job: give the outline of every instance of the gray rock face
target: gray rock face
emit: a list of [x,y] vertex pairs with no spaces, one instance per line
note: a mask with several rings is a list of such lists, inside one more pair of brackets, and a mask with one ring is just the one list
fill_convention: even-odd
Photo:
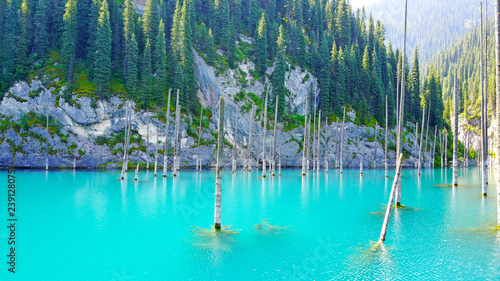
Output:
[[[9,91],[0,104],[0,119],[11,116],[11,127],[0,133],[0,167],[5,167],[13,161],[17,167],[32,168],[45,168],[45,158],[48,152],[49,168],[71,168],[75,158],[77,168],[102,168],[115,169],[121,167],[123,146],[116,136],[123,133],[125,126],[125,112],[124,101],[115,95],[108,101],[98,101],[94,109],[89,98],[73,96],[74,102],[70,104],[61,97],[56,107],[56,99],[58,94],[54,88],[46,89],[39,80],[34,80],[29,84],[25,82],[16,83]],[[194,56],[195,70],[199,85],[198,97],[202,105],[213,112],[208,128],[204,128],[201,134],[203,141],[199,151],[203,166],[215,166],[215,136],[218,113],[217,105],[219,97],[223,96],[225,100],[225,138],[230,145],[237,148],[237,161],[240,166],[244,163],[247,146],[252,145],[251,161],[255,167],[262,164],[262,117],[256,114],[253,130],[252,144],[248,144],[250,127],[250,109],[242,110],[243,106],[254,106],[247,93],[243,101],[235,102],[234,97],[238,92],[253,93],[260,97],[264,91],[266,82],[271,90],[272,86],[267,78],[262,82],[254,79],[249,72],[255,66],[250,62],[241,63],[236,70],[229,70],[217,76],[214,68],[206,64],[195,51]],[[169,131],[165,133],[165,124],[153,117],[154,113],[132,110],[132,130],[143,139],[140,148],[136,142],[131,145],[130,159],[132,163],[145,163],[149,157],[150,164],[155,162],[153,154],[156,146],[163,151],[166,135],[169,140],[169,150],[171,150],[174,132],[174,117],[175,113],[171,113]],[[382,144],[373,142],[374,129],[347,123],[345,132],[343,162],[346,167],[358,167],[362,157],[365,166],[382,166],[384,162],[384,150]],[[303,115],[306,94],[311,91],[318,97],[319,91],[316,78],[306,71],[295,69],[287,72],[285,84],[291,94],[287,102],[288,109]],[[299,127],[285,132],[282,124],[278,124],[276,143],[276,154],[281,147],[282,157],[282,165],[296,167],[302,164],[303,128]],[[324,162],[324,157],[327,153],[331,168],[339,159],[340,123],[330,123],[327,129],[322,128],[320,150],[321,166]],[[194,167],[197,159],[197,139],[188,135],[188,126],[193,122],[192,117],[182,116],[180,129],[181,167]],[[14,124],[20,122],[21,118],[31,111],[44,115],[48,113],[50,117],[60,128],[59,134],[55,133],[52,127],[49,134],[45,128],[45,122],[35,123],[28,128]],[[405,164],[412,167],[418,153],[413,144],[415,136],[408,132],[405,147],[410,155]],[[265,138],[268,158],[270,154],[273,135],[272,130],[268,131]],[[232,148],[227,146],[224,148],[225,165],[229,167],[231,162]],[[389,151],[389,165],[394,165],[395,153]],[[109,141],[104,144],[97,142],[96,137],[107,137]],[[234,130],[238,122],[238,140],[234,141]],[[379,129],[379,142],[383,141],[384,131]],[[240,82],[242,73],[246,73],[246,82]],[[149,123],[149,143],[146,142],[148,121]],[[169,168],[173,162],[170,155],[167,159]],[[269,129],[275,125],[271,119],[268,123]],[[163,166],[163,157],[159,157],[159,165]],[[395,142],[392,132],[389,140]],[[113,134],[116,138],[113,144],[111,140]],[[145,152],[149,145],[149,155]],[[376,156],[374,146],[378,147]],[[156,144],[156,135],[160,141]]]

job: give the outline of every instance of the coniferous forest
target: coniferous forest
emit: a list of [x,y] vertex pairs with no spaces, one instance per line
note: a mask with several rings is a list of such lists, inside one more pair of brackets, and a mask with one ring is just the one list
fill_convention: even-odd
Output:
[[[318,80],[320,93],[316,103],[325,116],[340,116],[345,104],[357,112],[357,124],[367,124],[376,121],[380,124],[385,123],[385,96],[389,97],[389,125],[395,125],[395,104],[401,70],[402,52],[386,42],[384,25],[363,10],[353,10],[345,0],[328,1],[324,0],[273,0],[265,1],[247,0],[146,0],[143,11],[138,10],[132,0],[10,0],[0,2],[0,25],[2,44],[0,52],[1,73],[0,88],[3,93],[17,81],[33,78],[41,74],[60,78],[59,84],[67,86],[65,93],[70,100],[70,93],[86,93],[94,99],[106,99],[115,94],[121,94],[137,102],[141,109],[165,108],[167,89],[180,89],[180,102],[185,113],[196,114],[200,105],[196,97],[197,85],[193,64],[193,52],[198,52],[207,62],[222,72],[235,67],[243,60],[251,60],[255,65],[254,77],[262,81],[267,77],[272,84],[265,88],[270,94],[269,104],[278,96],[280,122],[290,120],[290,113],[284,103],[284,97],[289,94],[284,84],[286,70],[299,67],[310,71]],[[432,101],[431,125],[442,125],[442,103],[439,74],[433,71],[421,82],[418,52],[415,48],[413,58],[405,60],[406,90],[405,116],[412,122],[420,119],[423,104]],[[253,38],[253,45],[240,40],[242,36]],[[265,73],[270,66],[273,73]]]

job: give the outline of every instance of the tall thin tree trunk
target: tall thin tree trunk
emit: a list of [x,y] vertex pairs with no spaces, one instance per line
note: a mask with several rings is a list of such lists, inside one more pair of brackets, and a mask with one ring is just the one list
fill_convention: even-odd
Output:
[[388,103],[387,94],[386,97],[386,113],[385,136],[385,155],[384,159],[385,173],[385,177],[388,177],[388,138]]
[[266,148],[266,141],[267,121],[267,107],[268,97],[268,93],[266,92],[264,109],[263,130],[262,141],[263,139],[262,162],[262,177],[266,177],[266,160],[265,156]]
[[159,132],[157,129],[156,139],[155,148],[155,152],[154,156],[155,160],[154,167],[154,176],[155,178],[157,174],[158,160],[158,142]]
[[[146,148],[146,161],[147,159],[146,169],[149,170],[149,156],[150,158],[149,153],[149,125],[150,121],[148,117],[147,126],[147,131]],[[148,114],[148,111],[147,112]]]
[[434,169],[435,163],[435,153],[437,137],[437,126],[435,126],[435,132],[433,144],[432,157],[432,166]]
[[311,118],[311,115],[309,115],[308,124],[307,123],[308,128],[307,135],[307,146],[306,153],[307,157],[306,172],[309,173],[310,167],[310,162],[311,144],[311,126],[310,122]]
[[448,156],[447,152],[448,136],[447,130],[445,128],[445,142],[444,159],[445,160],[444,162],[446,169],[448,166]]
[[363,174],[363,159],[361,156],[360,161],[360,176],[364,175]]
[[440,156],[441,162],[441,168],[444,168],[444,152],[443,154],[444,148],[444,132],[442,129],[440,132],[441,141],[440,144],[441,156],[440,154],[441,158]]
[[453,135],[454,133],[453,150],[453,175],[452,184],[455,186],[459,185],[458,184],[458,180],[457,176],[458,172],[458,154],[457,156],[458,150],[458,129],[459,122],[458,118],[459,102],[458,96],[459,92],[458,85],[458,81],[457,74],[455,74],[454,79],[455,90],[454,97],[454,123],[453,130],[454,128]]
[[340,126],[339,119],[337,116],[337,120],[335,126],[335,148],[334,167],[337,168],[339,164],[340,146]]
[[135,181],[138,181],[138,175],[139,167],[139,163],[138,163],[136,168],[135,171]]
[[274,125],[274,130],[273,143],[271,159],[272,171],[272,176],[275,176],[275,169],[276,163],[275,159],[276,149],[276,137],[277,125],[278,119],[277,121],[278,115],[278,105],[279,95],[277,95],[276,98],[275,112]]
[[325,131],[324,136],[325,140],[324,147],[324,165],[325,173],[328,173],[329,168],[328,157],[328,136],[327,138],[328,132],[328,117],[326,117],[325,124]]
[[484,122],[485,138],[484,143],[485,153],[484,151],[485,157],[485,177],[486,185],[488,185],[489,180],[489,176],[488,172],[489,168],[488,161],[489,157],[489,153],[488,126],[488,62],[487,64],[488,58],[488,8],[487,10],[488,4],[487,0],[485,2],[485,35],[484,54],[485,52],[484,59],[484,81],[485,85],[484,90],[484,117],[485,115]]
[[375,133],[375,150],[374,154],[373,165],[372,165],[375,169],[376,167],[376,160],[378,144],[378,131],[377,129],[378,123],[377,121],[374,129]]
[[424,159],[424,164],[427,164],[428,160],[427,154],[429,150],[428,147],[429,139],[428,135],[429,137],[428,131],[429,133],[429,125],[430,115],[430,111],[432,104],[432,100],[430,100],[429,105],[427,117],[426,131],[425,144],[423,153]]
[[396,124],[399,124],[399,115],[400,97],[400,77],[399,68],[401,64],[401,55],[398,56],[398,57],[397,73],[397,83],[396,102]]
[[250,126],[248,139],[247,150],[247,164],[246,162],[247,170],[249,173],[252,169],[251,159],[252,147],[252,141],[253,129],[254,117],[255,109],[252,105],[252,108],[250,120]]
[[279,149],[279,153],[278,172],[279,176],[281,176],[281,146]]
[[317,139],[316,158],[316,172],[319,173],[320,171],[320,144],[321,136],[320,132],[321,122],[321,110],[319,110],[319,113],[317,127]]
[[166,120],[165,139],[164,148],[163,167],[163,177],[166,177],[167,175],[167,162],[168,142],[169,125],[170,115],[170,103],[171,93],[171,89],[169,89],[168,96],[167,107]]
[[[415,149],[419,149],[418,136],[418,124],[419,124],[417,121],[415,128],[415,141],[414,145]],[[419,161],[415,162],[415,168],[418,168],[418,162]]]
[[304,176],[306,173],[306,163],[307,165],[306,158],[306,146],[307,140],[308,114],[308,98],[306,94],[305,109],[305,113],[304,117],[305,119],[304,128],[303,147],[302,166],[302,175]]
[[[401,71],[402,75],[401,76],[401,95],[400,99],[401,103],[400,108],[398,131],[397,138],[398,138],[397,145],[397,151],[396,155],[400,155],[403,149],[402,144],[402,136],[404,125],[404,111],[405,89],[405,68],[406,46],[406,38],[407,16],[407,0],[405,0],[405,7],[404,26],[403,49]],[[401,181],[397,181],[396,200],[396,206],[401,206]]]
[[179,170],[180,159],[179,158],[179,151],[180,145],[179,145],[180,115],[179,94],[179,89],[177,89],[176,106],[176,119],[175,123],[174,144],[174,155],[173,172],[173,176],[176,177]]
[[495,35],[496,43],[495,47],[496,63],[496,68],[495,66],[496,74],[496,128],[497,126],[496,140],[497,150],[496,148],[497,174],[497,183],[496,187],[497,197],[497,224],[499,228],[500,226],[500,170],[500,0],[495,0]]
[[312,133],[312,138],[310,134],[310,136],[311,142],[310,140],[311,148],[311,155],[312,167],[313,173],[316,172],[316,168],[315,163],[316,160],[315,155],[316,157],[315,148],[316,148],[315,143],[316,131],[315,133],[316,127],[316,107],[314,111],[314,116],[312,126],[312,128],[310,132]]
[[46,160],[45,162],[46,170],[48,170],[49,164],[48,158],[49,152],[48,142],[50,138],[49,127],[49,116],[48,111],[47,109],[46,120],[46,133],[47,137],[46,142],[46,153],[45,151]]
[[234,143],[232,159],[232,173],[235,173],[237,168],[237,162],[236,158],[237,154],[237,139],[238,121],[238,112],[236,111],[235,123],[234,138]]
[[481,22],[480,26],[481,32],[481,49],[480,53],[481,57],[480,56],[481,61],[480,74],[481,98],[481,159],[481,177],[482,195],[485,196],[487,195],[487,148],[486,144],[487,132],[486,126],[487,122],[485,122],[487,112],[485,112],[485,107],[486,109],[485,102],[486,104],[484,89],[484,60],[483,55],[484,51],[483,40],[483,21],[482,12],[483,14],[482,2],[480,2],[481,16]]
[[215,203],[214,220],[214,226],[215,230],[221,230],[221,196],[222,174],[223,151],[224,129],[224,98],[220,96],[219,109],[218,129],[217,150],[216,177]]
[[344,112],[342,125],[341,132],[340,150],[340,174],[344,173],[343,172],[343,152],[344,136],[345,122],[346,108],[344,105]]
[[418,175],[421,175],[421,171],[422,155],[422,148],[424,135],[423,131],[424,133],[425,115],[425,104],[422,113],[422,124],[421,137],[419,149],[418,165],[417,163],[418,169]]
[[403,155],[401,153],[397,159],[396,166],[396,174],[395,174],[392,186],[388,204],[387,205],[386,211],[379,240],[378,244],[379,243],[383,243],[385,240],[388,226],[392,209],[397,186],[401,176],[401,164]]
[[201,167],[200,150],[201,136],[202,118],[203,108],[200,108],[200,124],[198,130],[198,137],[197,154],[196,167],[196,171],[202,172],[201,171]]
[[125,125],[124,130],[125,134],[123,148],[123,161],[121,175],[121,177],[122,181],[125,177],[126,168],[128,164],[127,161],[128,144],[129,128],[129,103],[127,99],[125,106],[126,106],[125,110],[126,112],[125,121]]

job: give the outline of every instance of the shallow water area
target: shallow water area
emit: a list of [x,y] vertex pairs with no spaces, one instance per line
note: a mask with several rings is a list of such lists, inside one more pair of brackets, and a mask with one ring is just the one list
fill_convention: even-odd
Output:
[[[215,171],[204,170],[201,174],[191,170],[182,170],[177,177],[153,177],[152,171],[139,171],[139,181],[135,183],[133,170],[127,174],[129,180],[119,181],[120,171],[48,171],[16,170],[16,274],[7,272],[8,228],[0,227],[0,280],[241,280],[312,279],[316,280],[459,279],[500,279],[500,232],[493,229],[496,222],[496,201],[494,171],[490,175],[489,196],[481,196],[480,173],[477,168],[459,169],[459,187],[451,187],[452,169],[424,169],[418,178],[416,170],[402,170],[402,204],[406,207],[393,209],[386,241],[382,247],[373,250],[373,242],[378,240],[394,174],[392,168],[387,179],[383,169],[365,169],[361,178],[358,169],[345,169],[341,176],[338,170],[323,171],[302,177],[300,169],[284,169],[281,176],[261,178],[261,171],[246,172],[239,170],[233,175],[228,167],[222,174],[222,224],[234,232],[213,232]],[[4,207],[4,224],[7,225],[7,185],[1,184],[0,205]],[[7,171],[0,171],[0,178],[7,182]]]

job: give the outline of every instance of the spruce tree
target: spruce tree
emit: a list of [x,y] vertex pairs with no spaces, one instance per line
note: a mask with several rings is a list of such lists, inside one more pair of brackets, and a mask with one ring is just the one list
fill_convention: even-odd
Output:
[[146,39],[146,43],[144,49],[143,56],[141,62],[141,99],[145,104],[148,109],[150,107],[153,100],[152,94],[153,78],[152,67],[151,60],[152,62],[151,45],[149,39]]
[[75,57],[77,34],[77,0],[68,0],[65,6],[65,12],[63,18],[64,26],[64,30],[62,36],[62,51],[61,49],[62,60],[66,73],[66,78],[69,85],[73,78],[73,69],[75,61]]
[[18,38],[16,44],[16,70],[15,75],[16,79],[23,80],[27,76],[29,68],[30,63],[29,59],[29,44],[30,42],[29,31],[31,24],[31,12],[26,1],[27,0],[23,0],[21,4],[21,16],[19,24],[19,31]]
[[48,27],[49,29],[48,9],[47,0],[39,0],[36,4],[36,11],[34,15],[34,23],[33,21],[34,29],[34,52],[38,55],[37,58],[44,58],[49,48],[49,32]]
[[128,94],[132,96],[136,93],[137,89],[138,75],[138,44],[134,33],[132,33],[131,36],[127,42],[125,53],[125,60],[127,65],[125,69],[126,69],[125,78],[125,83],[127,90]]
[[102,97],[108,97],[108,89],[111,72],[111,56],[112,40],[108,4],[107,0],[102,0],[98,21],[95,45],[96,53],[95,51],[93,68],[94,76],[94,82],[95,82],[98,94]]
[[166,72],[166,65],[167,61],[166,54],[165,29],[164,22],[163,24],[163,19],[160,19],[158,30],[156,37],[156,45],[153,56],[154,67],[156,70],[155,80],[155,84],[156,102],[163,101],[164,97],[164,94],[166,90],[166,81],[167,77]]
[[271,77],[272,81],[274,97],[279,96],[278,105],[278,119],[281,121],[287,117],[288,113],[286,110],[285,98],[287,93],[285,86],[285,77],[286,69],[285,50],[286,49],[285,42],[285,36],[283,26],[279,26],[279,34],[278,38],[276,42],[278,47],[278,52],[276,60],[276,64]]

